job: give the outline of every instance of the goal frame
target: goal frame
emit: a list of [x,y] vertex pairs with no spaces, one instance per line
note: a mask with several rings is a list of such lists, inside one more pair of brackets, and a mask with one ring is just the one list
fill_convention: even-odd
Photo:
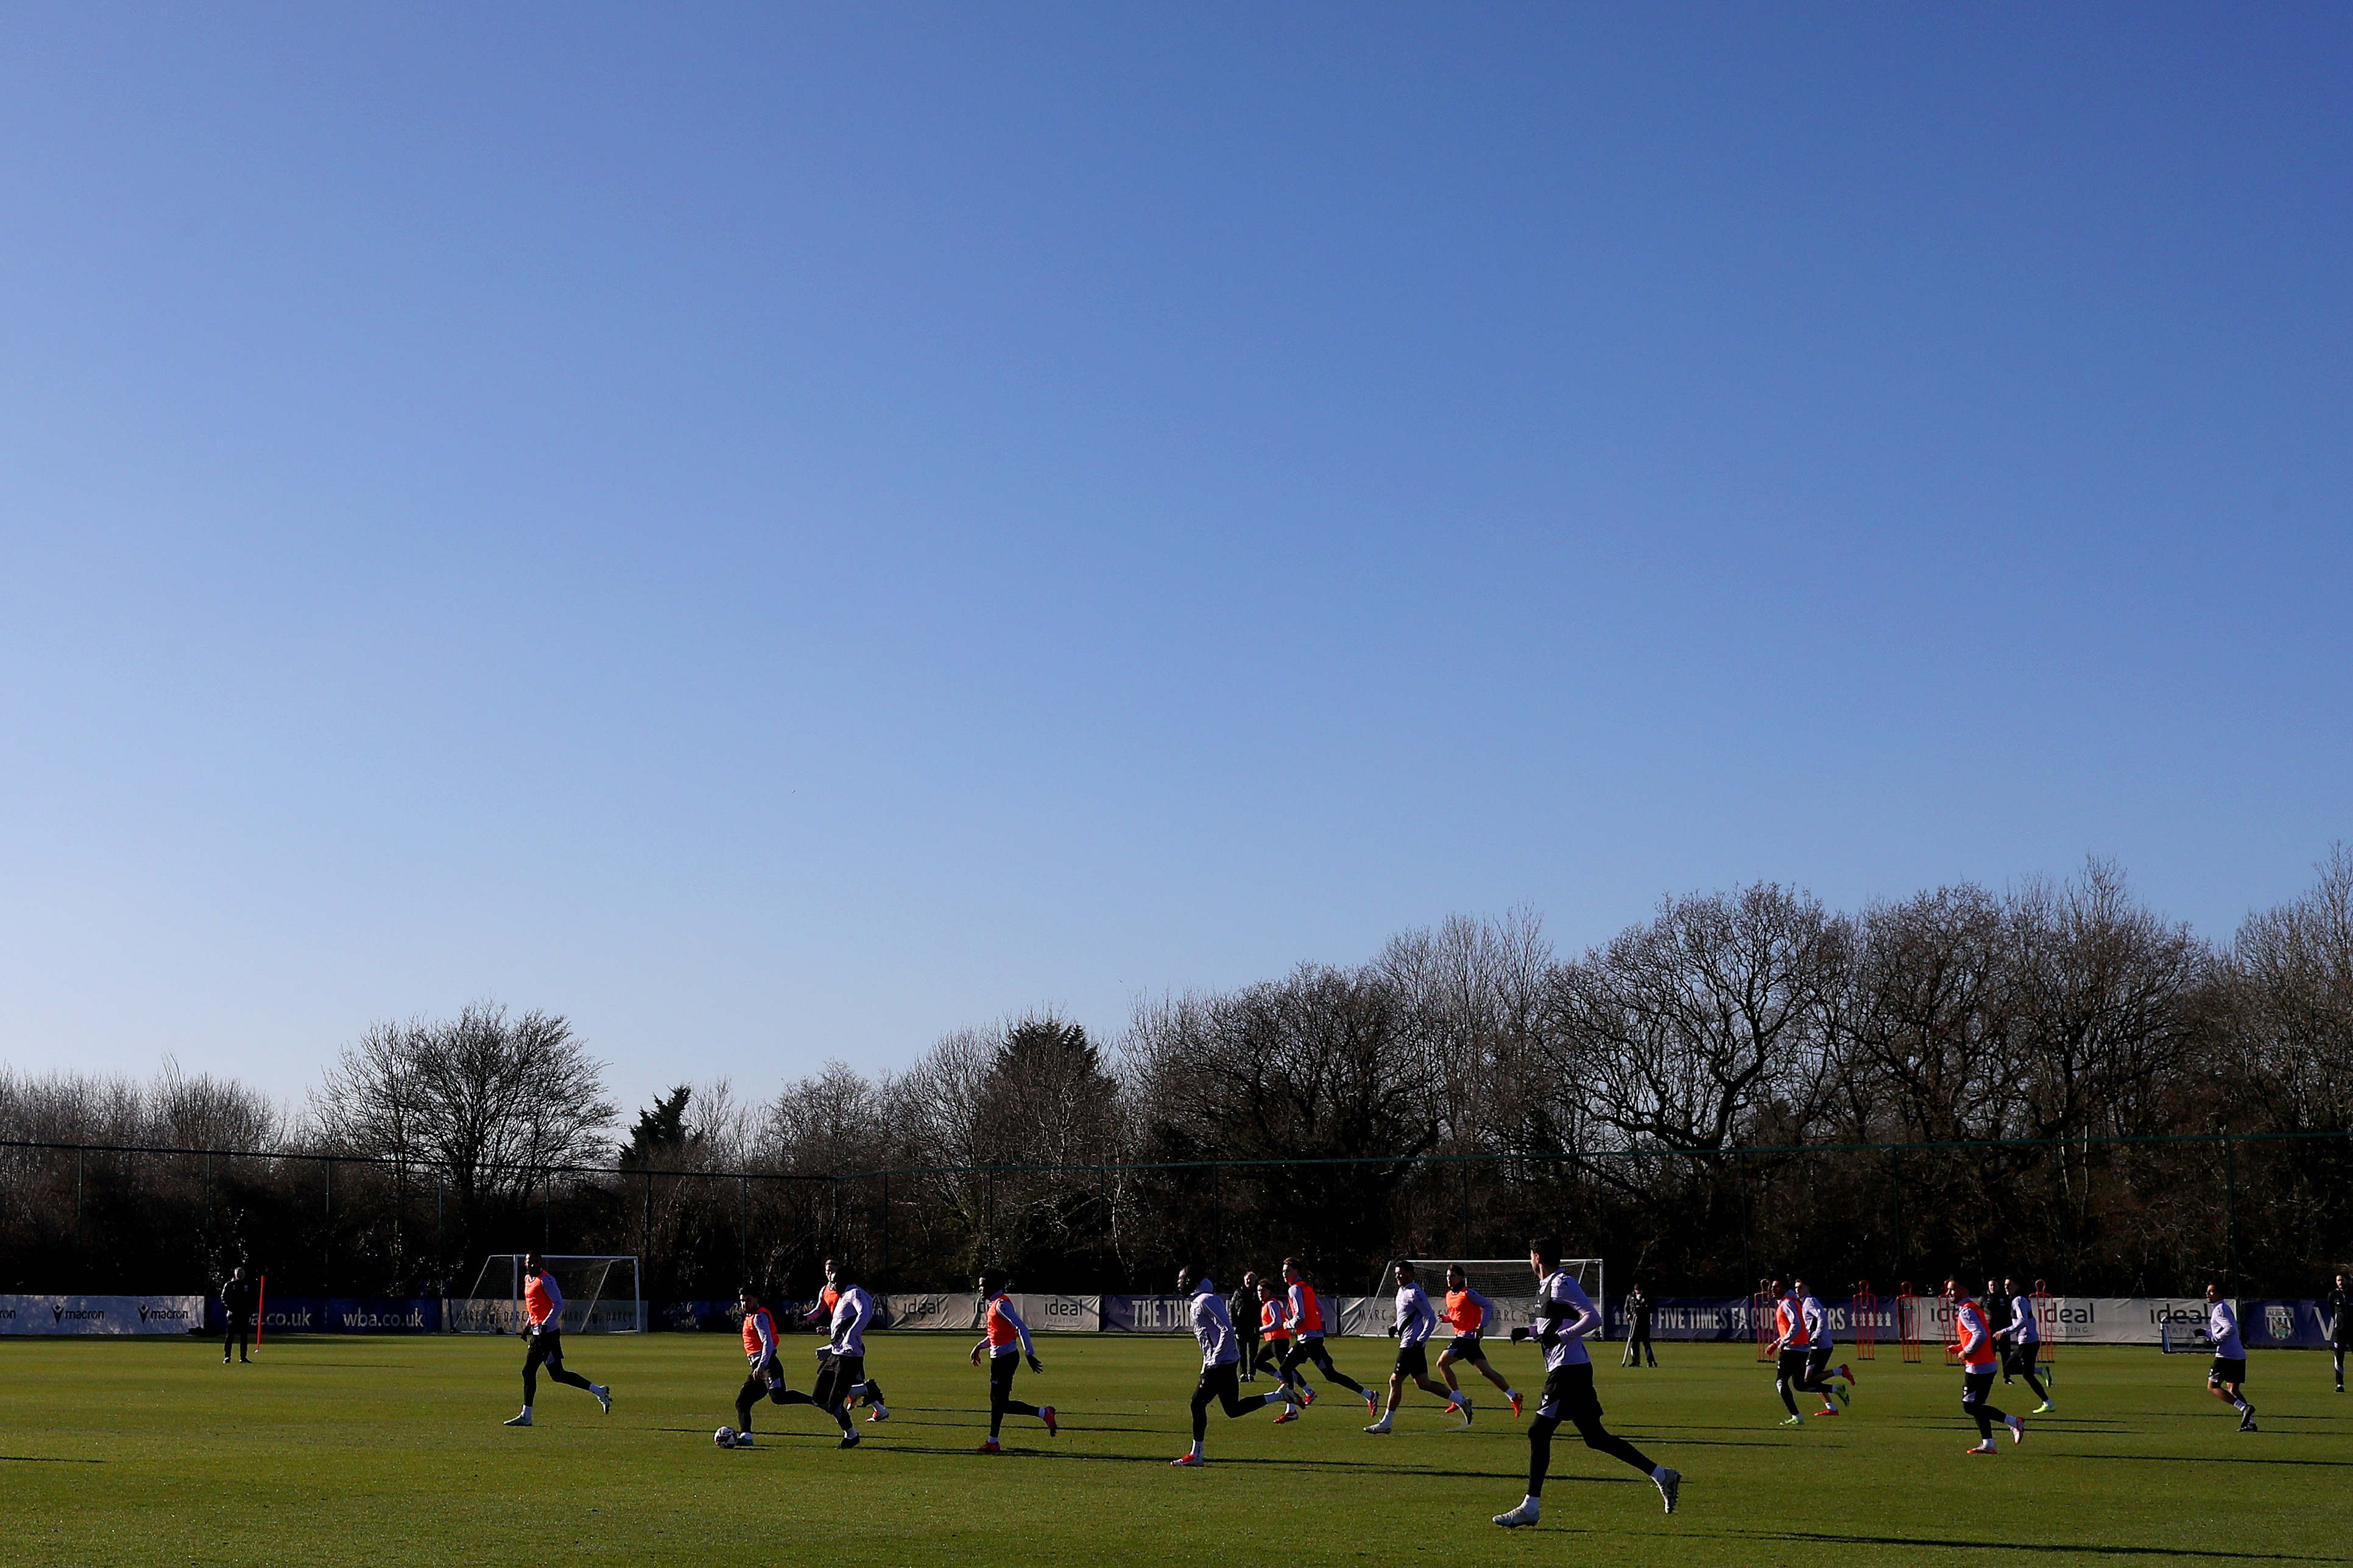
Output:
[[[565,1300],[562,1331],[571,1333],[623,1333],[646,1331],[646,1306],[642,1290],[642,1266],[637,1254],[537,1254],[562,1284],[565,1264],[608,1265],[604,1286],[583,1300]],[[461,1299],[470,1303],[494,1302],[487,1311],[478,1306],[462,1314],[444,1310],[451,1332],[501,1334],[518,1332],[524,1320],[522,1264],[530,1253],[490,1253],[476,1278],[476,1292]],[[501,1263],[507,1265],[507,1293],[503,1296],[480,1294],[480,1287]],[[609,1289],[613,1268],[627,1267],[628,1293],[625,1298]],[[627,1301],[626,1324],[617,1326],[598,1318],[608,1316]]]

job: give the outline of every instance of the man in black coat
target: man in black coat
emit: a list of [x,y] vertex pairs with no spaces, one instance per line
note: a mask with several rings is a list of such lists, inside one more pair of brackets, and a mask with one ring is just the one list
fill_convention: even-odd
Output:
[[256,1287],[241,1266],[234,1268],[229,1279],[222,1283],[219,1293],[224,1308],[224,1364],[229,1363],[233,1348],[237,1361],[249,1363],[250,1356],[247,1353],[257,1300]]
[[1257,1274],[1246,1271],[1240,1286],[1227,1300],[1227,1307],[1239,1345],[1242,1382],[1254,1382],[1256,1378],[1261,1317]]

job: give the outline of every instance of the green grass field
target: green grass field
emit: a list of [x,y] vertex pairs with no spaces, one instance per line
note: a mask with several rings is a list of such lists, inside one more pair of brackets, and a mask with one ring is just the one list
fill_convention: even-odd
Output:
[[[1681,1512],[1664,1517],[1651,1485],[1562,1433],[1541,1528],[1505,1533],[1486,1521],[1522,1495],[1524,1430],[1497,1402],[1465,1431],[1415,1392],[1390,1437],[1363,1436],[1363,1405],[1327,1396],[1293,1426],[1211,1415],[1208,1469],[1178,1472],[1194,1364],[1190,1341],[1077,1336],[1040,1341],[1048,1373],[1016,1389],[1062,1412],[1060,1436],[1014,1417],[1002,1458],[973,1453],[986,1428],[984,1376],[964,1363],[962,1338],[877,1334],[869,1358],[895,1414],[849,1453],[809,1408],[760,1406],[761,1448],[742,1454],[712,1447],[742,1373],[732,1335],[576,1338],[571,1364],[617,1390],[609,1418],[582,1392],[542,1384],[537,1427],[502,1428],[519,1403],[517,1341],[313,1338],[270,1343],[254,1367],[223,1367],[216,1346],[195,1342],[0,1341],[0,1562],[39,1564],[617,1563],[702,1564],[820,1553],[885,1564],[1233,1564],[1248,1557],[1349,1564],[1468,1549],[1482,1563],[1826,1564],[2140,1559],[2347,1562],[2353,1515],[2353,1403],[2332,1394],[2324,1356],[2259,1353],[2250,1371],[2263,1430],[2247,1436],[2202,1389],[2203,1361],[2122,1349],[2063,1352],[2053,1415],[1996,1459],[1967,1458],[1956,1372],[1882,1359],[1864,1364],[1851,1413],[1785,1432],[1767,1373],[1741,1347],[1663,1345],[1662,1371],[1598,1370],[1610,1426],[1686,1474]],[[1339,1364],[1361,1378],[1388,1366],[1382,1342],[1336,1342]],[[1526,1388],[1540,1382],[1533,1350],[1514,1346],[1501,1365]],[[786,1363],[805,1388],[811,1340],[793,1339]]]

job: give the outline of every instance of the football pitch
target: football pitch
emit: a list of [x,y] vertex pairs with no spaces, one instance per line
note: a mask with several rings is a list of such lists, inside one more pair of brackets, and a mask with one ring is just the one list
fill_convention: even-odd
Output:
[[[1480,1563],[1808,1564],[2113,1562],[2346,1562],[2353,1522],[2353,1403],[2333,1394],[2323,1355],[2258,1353],[2250,1369],[2263,1430],[2247,1436],[2202,1388],[2203,1361],[2119,1347],[2063,1352],[2052,1415],[1994,1458],[1966,1458],[1957,1373],[1938,1363],[1857,1363],[1858,1394],[1848,1414],[1785,1431],[1767,1371],[1742,1346],[1663,1344],[1659,1371],[1623,1371],[1605,1346],[1597,1376],[1610,1426],[1685,1475],[1680,1512],[1666,1517],[1650,1482],[1560,1432],[1541,1526],[1508,1533],[1487,1522],[1524,1491],[1525,1427],[1484,1384],[1469,1430],[1412,1391],[1391,1436],[1365,1436],[1363,1405],[1333,1389],[1296,1425],[1211,1413],[1207,1469],[1177,1471],[1196,1361],[1189,1339],[1041,1338],[1046,1375],[1022,1373],[1015,1395],[1058,1406],[1061,1435],[1010,1417],[1002,1458],[974,1453],[987,1428],[985,1376],[965,1363],[965,1337],[882,1333],[869,1347],[894,1415],[848,1453],[809,1407],[758,1406],[759,1448],[731,1454],[712,1447],[743,1373],[733,1335],[579,1336],[568,1347],[572,1368],[616,1390],[609,1417],[584,1392],[543,1383],[533,1429],[501,1427],[521,1402],[516,1340],[316,1338],[269,1342],[253,1367],[223,1367],[216,1342],[0,1342],[0,1561],[39,1564],[624,1563],[652,1565],[830,1559],[884,1564],[1112,1564],[1357,1563],[1464,1553]],[[1363,1380],[1388,1370],[1382,1341],[1334,1342],[1340,1366]],[[1509,1346],[1497,1364],[1526,1392],[1542,1382],[1533,1349]],[[806,1389],[814,1339],[787,1339],[786,1366]],[[1996,1385],[1996,1403],[2026,1411],[2025,1388]]]

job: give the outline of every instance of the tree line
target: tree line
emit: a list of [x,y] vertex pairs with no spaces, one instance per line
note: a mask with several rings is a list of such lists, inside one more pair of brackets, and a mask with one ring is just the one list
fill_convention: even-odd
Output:
[[623,1125],[598,1060],[562,1016],[477,1005],[453,1019],[378,1024],[342,1051],[298,1112],[283,1115],[245,1086],[168,1071],[153,1082],[0,1071],[0,1139],[255,1151],[257,1159],[0,1151],[0,1222],[13,1289],[162,1288],[154,1276],[253,1262],[309,1289],[353,1294],[467,1288],[483,1253],[536,1247],[642,1255],[653,1297],[719,1296],[746,1275],[778,1291],[807,1290],[826,1254],[854,1252],[871,1279],[909,1289],[955,1285],[993,1261],[1032,1289],[1112,1289],[1161,1279],[1181,1259],[1229,1269],[1296,1253],[1318,1258],[1335,1288],[1362,1289],[1388,1255],[1511,1256],[1532,1230],[1558,1230],[1658,1293],[1743,1291],[1764,1271],[1895,1285],[1956,1271],[2042,1278],[2073,1292],[2176,1294],[2217,1277],[2243,1290],[2299,1292],[2353,1251],[2353,852],[2336,850],[2309,890],[2213,943],[2137,902],[2112,864],[2001,891],[1964,883],[1848,912],[1774,883],[1664,900],[1652,916],[1579,954],[1559,954],[1527,910],[1400,934],[1360,965],[1307,964],[1256,985],[1148,1002],[1110,1042],[1050,1011],[948,1034],[904,1071],[866,1074],[836,1061],[756,1100],[725,1082],[672,1088]]

